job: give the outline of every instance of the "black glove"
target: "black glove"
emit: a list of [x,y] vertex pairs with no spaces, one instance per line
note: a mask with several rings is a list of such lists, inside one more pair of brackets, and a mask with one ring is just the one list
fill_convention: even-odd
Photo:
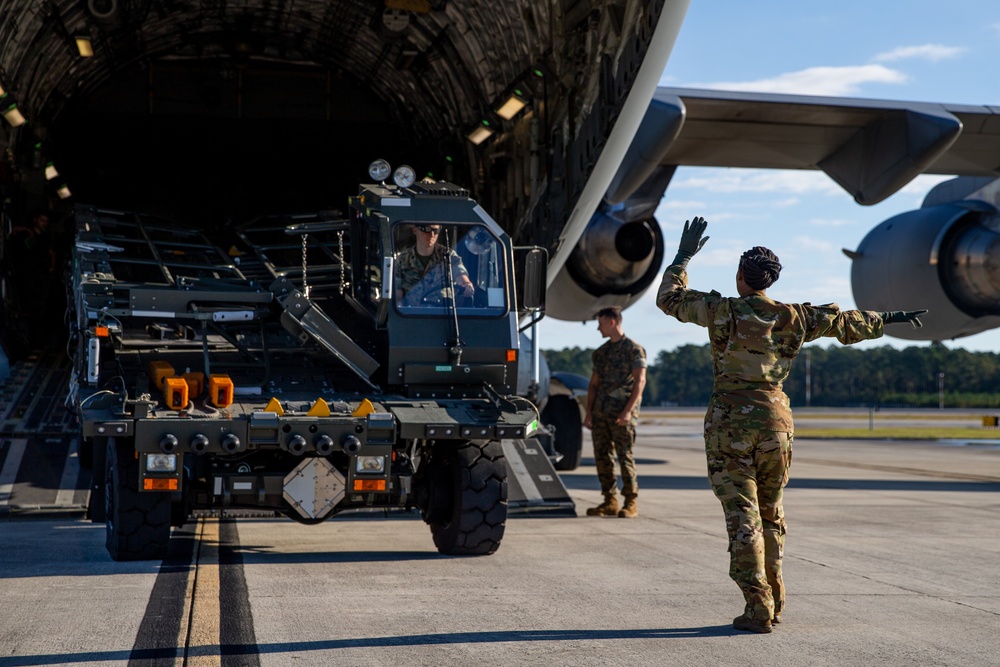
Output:
[[674,265],[686,266],[687,263],[705,244],[710,237],[702,237],[707,227],[707,223],[703,217],[696,217],[691,221],[686,221],[681,236],[678,251],[672,263]]
[[915,329],[924,326],[918,317],[928,312],[926,309],[911,311],[889,311],[880,313],[884,324],[909,322]]

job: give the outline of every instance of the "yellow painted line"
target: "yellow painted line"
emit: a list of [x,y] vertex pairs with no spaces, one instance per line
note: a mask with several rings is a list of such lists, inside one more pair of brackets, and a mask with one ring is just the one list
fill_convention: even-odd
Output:
[[187,630],[187,666],[192,667],[221,667],[220,634],[220,579],[219,556],[219,519],[202,519],[200,528],[197,563],[191,594],[191,609],[189,626]]

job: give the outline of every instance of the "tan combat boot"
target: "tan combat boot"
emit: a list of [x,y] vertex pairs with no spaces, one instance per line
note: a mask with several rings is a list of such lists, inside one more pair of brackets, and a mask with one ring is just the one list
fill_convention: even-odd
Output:
[[617,516],[624,518],[636,518],[638,514],[636,497],[630,497],[626,499],[624,507],[618,512]]
[[619,509],[619,505],[617,496],[611,496],[606,498],[602,504],[596,507],[588,508],[586,514],[589,516],[617,516]]

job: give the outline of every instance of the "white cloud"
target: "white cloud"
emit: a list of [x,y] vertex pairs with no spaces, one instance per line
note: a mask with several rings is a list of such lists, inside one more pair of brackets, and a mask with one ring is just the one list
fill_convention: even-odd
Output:
[[658,208],[658,209],[685,210],[699,210],[703,209],[707,206],[704,201],[690,200],[672,200],[668,198],[664,198]]
[[698,169],[696,174],[675,181],[669,188],[674,191],[685,188],[727,193],[740,192],[753,192],[762,193],[781,192],[789,194],[824,194],[841,195],[844,191],[824,174],[818,171],[787,170],[733,169]]
[[840,250],[838,246],[826,240],[813,237],[801,236],[797,236],[792,241],[792,246],[795,252],[800,252],[798,251],[825,253],[839,253]]
[[926,44],[926,45],[899,47],[887,52],[880,53],[873,58],[877,62],[892,62],[907,59],[921,59],[934,62],[956,57],[967,51],[966,47],[951,47],[938,44]]
[[771,78],[745,82],[723,82],[703,84],[691,84],[691,87],[736,91],[781,93],[828,96],[845,96],[857,94],[862,85],[870,83],[891,84],[901,84],[907,81],[906,75],[896,70],[877,64],[858,66],[828,67],[815,67],[779,75]]

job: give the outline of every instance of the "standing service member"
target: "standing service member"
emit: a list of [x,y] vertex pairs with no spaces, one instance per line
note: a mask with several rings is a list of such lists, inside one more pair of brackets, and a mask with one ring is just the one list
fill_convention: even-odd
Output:
[[792,457],[793,424],[789,401],[781,388],[803,343],[822,337],[835,337],[844,345],[882,336],[884,324],[910,322],[915,328],[925,310],[885,312],[841,311],[837,305],[781,304],[764,293],[778,279],[782,264],[769,249],[758,245],[742,254],[736,275],[737,297],[723,297],[717,292],[701,292],[688,289],[687,263],[709,239],[703,235],[708,223],[698,216],[684,226],[677,255],[665,271],[657,296],[657,306],[667,315],[708,328],[715,383],[705,419],[705,440],[709,480],[724,509],[729,540],[730,576],[740,586],[746,601],[744,613],[732,622],[735,629],[761,633],[771,632],[773,623],[780,623],[786,601],[781,569],[786,526],[781,500]]
[[[638,516],[637,504],[638,486],[633,449],[642,393],[646,382],[646,354],[644,348],[624,335],[621,311],[619,307],[607,307],[597,312],[598,330],[608,340],[592,354],[593,370],[588,388],[587,405],[584,426],[591,429],[595,461],[604,501],[598,506],[587,510],[588,516],[616,516],[633,519]],[[619,509],[615,463],[616,454],[621,474],[624,507]]]

